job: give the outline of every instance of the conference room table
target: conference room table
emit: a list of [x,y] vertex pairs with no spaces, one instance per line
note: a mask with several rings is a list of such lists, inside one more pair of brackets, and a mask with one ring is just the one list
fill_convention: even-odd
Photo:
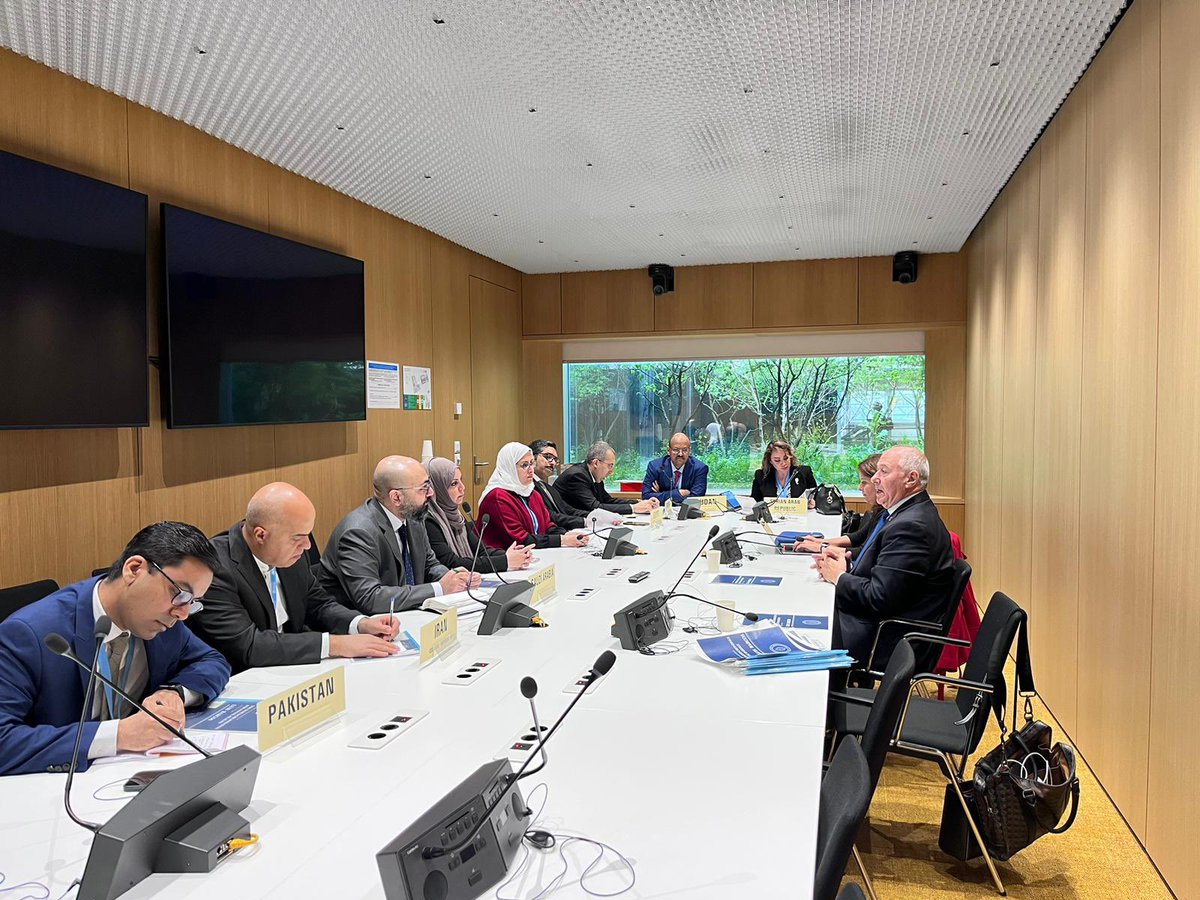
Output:
[[[223,697],[263,699],[335,666],[345,666],[347,710],[332,720],[265,753],[251,804],[244,814],[261,843],[232,855],[208,875],[151,875],[125,897],[383,897],[375,853],[481,764],[504,755],[512,742],[531,727],[530,706],[518,687],[524,675],[536,678],[538,713],[544,726],[556,719],[575,695],[567,690],[609,648],[618,655],[614,667],[580,701],[546,748],[547,766],[518,784],[541,829],[603,841],[629,861],[637,878],[608,850],[586,879],[588,889],[608,894],[634,882],[623,898],[811,897],[813,886],[827,672],[752,676],[702,659],[687,624],[712,634],[717,611],[689,598],[674,597],[675,629],[650,655],[622,649],[610,633],[613,613],[649,591],[666,590],[689,569],[680,590],[754,611],[832,618],[833,590],[818,579],[808,556],[776,555],[761,527],[729,514],[700,520],[633,525],[631,538],[646,554],[603,561],[594,554],[603,546],[537,551],[537,565],[555,564],[556,593],[537,604],[548,628],[503,629],[493,636],[475,635],[479,615],[462,617],[457,648],[422,666],[415,656],[250,670],[233,677]],[[46,885],[54,900],[83,872],[92,835],[69,820],[62,805],[63,775],[38,774],[0,779],[0,888],[31,880]],[[515,898],[588,896],[577,879],[599,850],[580,842],[560,844],[563,853],[521,847],[510,871],[515,877],[482,895]],[[192,756],[160,760],[124,757],[98,762],[76,777],[72,794],[78,816],[103,822],[130,797],[120,787],[133,772],[194,762]],[[782,576],[779,586],[714,584],[704,555],[688,566],[713,524],[744,533],[746,560],[723,574]],[[394,715],[415,709],[429,713],[381,749],[348,747]],[[838,534],[839,518],[808,514],[770,527]],[[443,682],[479,658],[496,660],[484,676],[466,685]],[[398,616],[414,637],[432,614],[411,610]],[[564,866],[568,871],[552,892],[544,893]],[[641,570],[651,574],[638,584],[627,579]],[[253,735],[235,735],[232,740],[255,744]],[[810,633],[827,646],[829,631]]]

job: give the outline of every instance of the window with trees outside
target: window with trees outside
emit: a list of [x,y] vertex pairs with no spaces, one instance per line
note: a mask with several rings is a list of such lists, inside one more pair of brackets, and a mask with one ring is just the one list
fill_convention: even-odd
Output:
[[693,441],[693,453],[710,466],[709,488],[749,491],[754,469],[761,465],[765,444],[779,438],[791,443],[800,462],[811,466],[818,482],[838,485],[843,491],[858,492],[857,462],[898,442],[924,448],[925,406],[925,355],[884,355],[641,362],[564,363],[564,404],[566,439],[563,461],[582,461],[591,442],[602,439],[613,445],[618,463],[607,483],[615,490],[617,481],[641,481],[649,460],[664,455],[670,435],[684,431]]

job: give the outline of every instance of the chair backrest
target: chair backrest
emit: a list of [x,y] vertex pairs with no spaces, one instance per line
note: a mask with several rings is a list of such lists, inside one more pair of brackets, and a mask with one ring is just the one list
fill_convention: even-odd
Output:
[[[963,679],[989,684],[995,691],[991,703],[984,703],[970,723],[969,753],[975,750],[987,724],[989,710],[993,704],[999,707],[1005,703],[1007,695],[1004,668],[1021,623],[1025,620],[1026,614],[1014,601],[998,590],[991,598],[963,670]],[[956,702],[964,717],[975,703],[978,692],[963,689],[958,691]]]
[[815,900],[834,900],[850,857],[857,832],[868,810],[873,792],[868,764],[862,748],[856,740],[848,739],[842,741],[823,779],[820,792],[814,896]]
[[111,567],[106,566],[91,570],[91,577],[95,577],[100,576],[107,575]]
[[848,882],[838,895],[838,900],[865,900],[865,896],[859,886],[853,882]]
[[[939,627],[938,635],[944,637],[948,636],[963,596],[972,574],[972,569],[965,559],[954,559],[953,564],[953,573],[950,586],[938,621]],[[916,671],[920,673],[933,672],[944,648],[941,644],[926,642],[918,642],[916,653]]]
[[310,568],[316,567],[320,563],[321,553],[316,543],[314,535],[311,532],[308,536],[310,541],[310,546],[304,552],[304,556]]
[[22,585],[0,589],[0,622],[20,609],[58,590],[60,586],[54,581],[48,579]]
[[915,656],[912,645],[903,638],[895,647],[876,693],[862,734],[861,743],[868,762],[872,792],[876,787],[910,687],[910,683],[915,671]]

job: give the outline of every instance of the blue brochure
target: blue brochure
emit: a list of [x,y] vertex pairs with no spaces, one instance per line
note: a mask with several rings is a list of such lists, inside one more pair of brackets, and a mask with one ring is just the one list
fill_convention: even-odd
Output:
[[783,577],[775,576],[744,576],[724,574],[720,574],[713,579],[712,583],[717,584],[744,586],[780,586]]
[[[829,618],[822,616],[808,616],[788,614],[757,613],[758,621],[771,621],[782,627],[813,630],[825,630],[829,628]],[[750,620],[744,619],[743,626],[752,624]]]
[[186,730],[252,732],[257,731],[257,700],[235,699],[217,699],[202,710],[188,713],[186,717]]
[[743,661],[755,657],[778,655],[798,652],[805,649],[778,625],[713,637],[700,638],[697,642],[698,649],[710,660],[719,663]]

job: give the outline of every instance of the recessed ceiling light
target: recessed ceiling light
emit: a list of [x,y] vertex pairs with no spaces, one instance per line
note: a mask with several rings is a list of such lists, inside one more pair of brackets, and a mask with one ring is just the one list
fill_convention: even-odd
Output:
[[440,25],[445,24],[445,20],[440,18],[435,17],[433,18],[433,22],[438,25]]
[[749,94],[753,92],[753,88],[748,86],[747,86],[743,88],[743,93],[745,94]]
[[205,49],[198,46],[194,47],[195,52],[199,55],[206,55],[208,51]]
[[576,260],[575,258],[574,263],[578,264],[580,262],[577,258]]
[[917,241],[913,241],[912,244],[912,245],[916,246],[918,243]]
[[927,216],[927,220],[932,220],[933,218],[933,216]]
[[787,226],[788,230],[793,230],[793,226],[791,225],[789,225]]
[[637,207],[633,204],[631,204],[630,203],[629,208],[633,209]]
[[492,213],[493,217],[497,217],[500,215],[497,213]]
[[590,162],[586,162],[586,167],[593,167],[593,164]]
[[544,240],[538,240],[539,245],[540,244],[544,244],[545,243]]
[[995,60],[990,63],[989,66],[990,67],[994,68],[999,66],[1000,65],[1000,61],[999,60]]
[[664,235],[664,233],[659,233],[658,235],[659,237],[663,237]]
[[942,186],[944,187],[948,185],[948,183],[946,182],[942,182],[941,185]]
[[429,180],[433,177],[429,174],[424,174],[423,177],[425,180]]
[[338,125],[334,127],[337,131],[341,132],[345,130],[345,126],[343,125]]
[[779,194],[778,199],[782,200],[784,199],[784,195],[780,195]]
[[680,255],[681,259],[682,258],[686,256],[686,254],[682,253]]
[[967,131],[963,131],[965,132],[962,132],[962,136],[969,136],[971,132]]
[[530,113],[536,113],[537,109],[533,107],[532,107],[528,109],[529,114]]

